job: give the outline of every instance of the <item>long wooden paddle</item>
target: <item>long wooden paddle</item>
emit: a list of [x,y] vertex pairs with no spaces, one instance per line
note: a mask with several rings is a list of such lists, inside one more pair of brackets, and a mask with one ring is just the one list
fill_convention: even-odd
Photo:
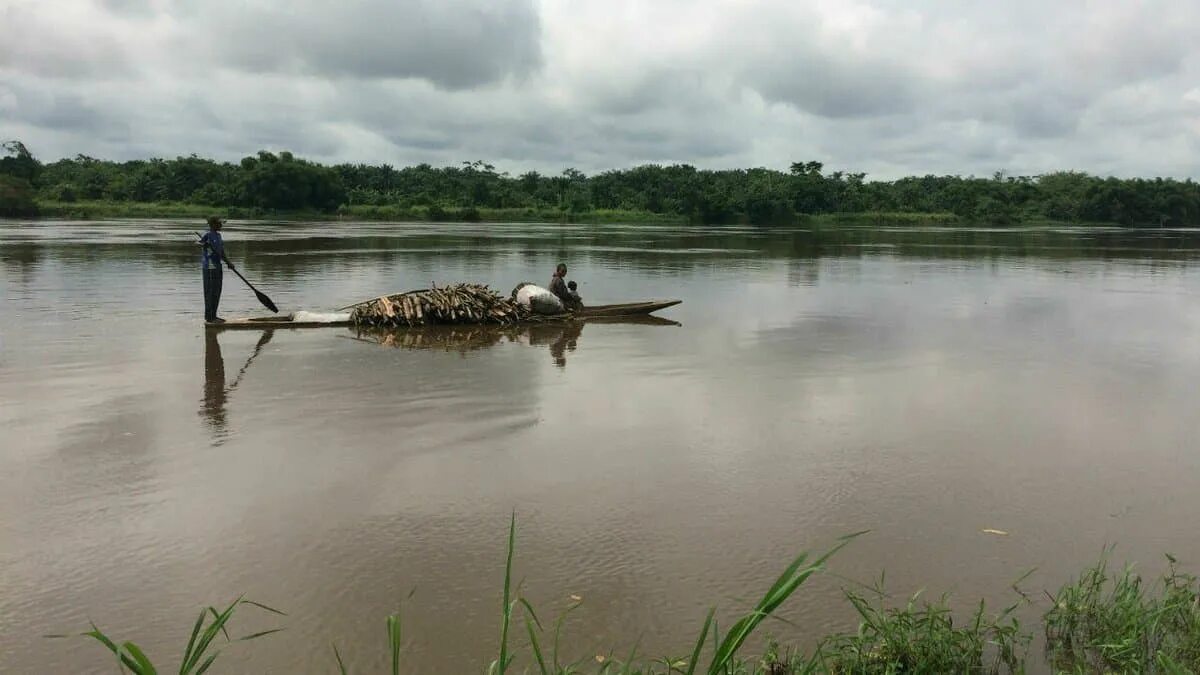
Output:
[[226,393],[232,392],[239,384],[251,363],[260,353],[262,349],[271,339],[274,333],[274,329],[268,329],[263,332],[255,346],[253,351],[235,378],[234,382],[226,389]]
[[[259,302],[273,313],[278,313],[278,309],[274,302],[267,296],[258,290],[233,266],[227,260],[222,253],[222,257],[231,270],[254,292]],[[211,249],[206,242],[203,241],[203,236],[196,232],[194,232],[201,241],[205,247]]]

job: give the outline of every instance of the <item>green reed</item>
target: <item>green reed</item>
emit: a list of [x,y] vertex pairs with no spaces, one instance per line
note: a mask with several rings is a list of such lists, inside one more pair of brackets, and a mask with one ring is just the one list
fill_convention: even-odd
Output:
[[886,608],[882,590],[876,589],[874,599],[847,590],[846,597],[860,616],[860,627],[856,633],[831,636],[822,641],[812,656],[802,662],[805,667],[798,672],[883,674],[888,673],[1019,673],[1024,671],[1025,653],[1031,636],[1021,630],[1019,621],[1014,614],[1022,602],[1014,603],[995,616],[989,616],[982,601],[965,624],[957,627],[946,596],[918,604],[920,593],[911,596],[902,608]]
[[[209,670],[222,651],[217,647],[219,636],[224,636],[226,643],[232,642],[227,629],[227,625],[237,609],[243,605],[250,605],[284,617],[283,612],[239,596],[221,612],[212,606],[201,610],[193,628],[178,669],[179,675],[201,675]],[[139,646],[129,640],[119,644],[93,624],[90,631],[79,635],[92,638],[104,645],[114,655],[119,670],[123,672],[126,668],[135,675],[157,675],[158,669]],[[237,638],[237,641],[248,641],[279,632],[284,629],[272,629]],[[58,638],[71,637],[66,635],[52,635],[47,637]]]
[[[1031,634],[1018,622],[1017,609],[1031,601],[1017,586],[1028,574],[1012,585],[1022,599],[992,616],[982,603],[959,624],[946,596],[925,602],[918,593],[899,606],[889,607],[882,579],[865,592],[846,590],[843,594],[860,619],[857,631],[826,636],[811,649],[781,648],[773,641],[759,658],[743,656],[743,647],[768,619],[837,553],[864,532],[843,537],[831,550],[811,560],[808,553],[798,555],[750,610],[738,617],[726,631],[721,630],[715,607],[709,609],[689,654],[640,659],[637,644],[619,659],[612,652],[564,662],[560,648],[567,618],[583,604],[576,595],[549,628],[512,581],[517,535],[515,513],[508,534],[502,592],[498,654],[486,670],[488,674],[583,675],[773,675],[941,673],[1023,673]],[[1173,558],[1155,593],[1149,591],[1131,568],[1110,575],[1106,556],[1050,598],[1052,605],[1043,617],[1048,658],[1058,673],[1143,672],[1171,675],[1200,671],[1200,583],[1195,576],[1180,573]],[[220,653],[220,645],[232,642],[227,628],[237,609],[246,604],[283,616],[283,612],[240,597],[223,610],[207,607],[197,618],[179,666],[179,675],[199,675],[209,670]],[[94,626],[83,635],[97,640],[115,657],[119,671],[153,675],[159,671],[140,647],[128,641],[119,644]],[[400,611],[385,618],[391,675],[402,673],[402,624]],[[333,664],[341,675],[351,673],[335,644]],[[528,644],[515,645],[511,634],[514,623],[523,628]],[[282,630],[274,629],[237,638],[242,641],[260,638]]]
[[1065,585],[1050,599],[1053,605],[1044,617],[1048,657],[1058,668],[1070,672],[1197,672],[1200,668],[1200,583],[1195,576],[1178,572],[1176,559],[1168,555],[1168,569],[1156,584],[1146,584],[1130,565],[1117,572],[1110,572],[1108,560],[1111,549],[1107,549],[1096,564],[1088,568],[1075,580]]

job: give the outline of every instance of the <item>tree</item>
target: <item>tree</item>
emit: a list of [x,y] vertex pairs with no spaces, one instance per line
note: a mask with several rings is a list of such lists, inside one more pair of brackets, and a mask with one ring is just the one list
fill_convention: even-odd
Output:
[[38,210],[33,186],[41,171],[41,164],[36,160],[23,143],[17,140],[13,140],[0,144],[6,154],[0,161],[0,217],[23,217],[36,215]]
[[35,201],[33,188],[30,182],[24,178],[8,174],[0,174],[0,217],[27,217],[37,215],[38,209]]
[[167,200],[228,207],[241,206],[273,210],[334,210],[348,204],[425,208],[430,215],[444,219],[481,216],[483,208],[533,208],[576,214],[598,208],[671,214],[695,223],[752,223],[765,226],[794,224],[798,214],[897,212],[954,214],[964,222],[1011,223],[1040,218],[1067,221],[1113,222],[1131,226],[1200,226],[1200,186],[1194,180],[1105,178],[1074,171],[1022,177],[1001,171],[985,176],[927,175],[868,182],[864,173],[829,171],[818,161],[794,162],[783,170],[768,168],[701,170],[689,165],[647,164],[588,176],[573,167],[548,176],[533,170],[513,177],[480,158],[449,167],[346,164],[327,166],[301,158],[288,151],[261,151],[232,164],[195,156],[114,162],[81,155],[42,165],[20,141],[4,142],[0,162],[8,202],[26,212],[31,189],[34,197],[58,201],[93,199],[137,202]]
[[0,158],[0,173],[23,179],[31,184],[36,184],[41,171],[41,163],[36,160],[24,144],[18,140],[11,140],[0,144],[7,156]]

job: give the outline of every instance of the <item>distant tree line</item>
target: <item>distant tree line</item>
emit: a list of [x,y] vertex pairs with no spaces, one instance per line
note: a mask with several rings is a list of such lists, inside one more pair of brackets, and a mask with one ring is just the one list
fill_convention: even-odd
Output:
[[15,217],[36,215],[37,211],[34,190],[34,184],[40,175],[41,165],[20,141],[10,141],[0,145],[5,155],[0,158],[0,217]]
[[513,176],[479,160],[441,169],[425,164],[397,169],[389,165],[342,164],[327,166],[299,158],[288,152],[260,152],[237,163],[219,162],[195,156],[116,162],[83,156],[42,164],[18,141],[4,144],[5,155],[0,161],[0,215],[34,214],[37,201],[180,202],[221,208],[246,207],[272,211],[352,211],[357,206],[423,207],[431,214],[453,209],[465,214],[480,209],[555,209],[568,216],[595,210],[620,210],[677,215],[697,224],[746,223],[766,225],[795,223],[802,214],[851,213],[949,213],[971,223],[1006,224],[1039,220],[1110,223],[1132,226],[1200,226],[1200,185],[1192,180],[1104,178],[1070,170],[1035,176],[1007,176],[1000,172],[990,177],[926,176],[868,182],[864,173],[827,172],[820,162],[793,163],[787,172],[769,169],[700,170],[688,165],[647,165],[589,175],[570,168],[555,176],[533,171]]

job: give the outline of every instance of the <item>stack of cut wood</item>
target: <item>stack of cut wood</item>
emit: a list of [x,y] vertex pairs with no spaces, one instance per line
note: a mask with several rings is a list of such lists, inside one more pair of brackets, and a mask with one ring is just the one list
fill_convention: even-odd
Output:
[[538,318],[527,309],[510,299],[501,296],[484,285],[459,283],[447,286],[383,296],[354,305],[350,317],[354,325],[384,328],[453,324],[489,324],[506,325]]

